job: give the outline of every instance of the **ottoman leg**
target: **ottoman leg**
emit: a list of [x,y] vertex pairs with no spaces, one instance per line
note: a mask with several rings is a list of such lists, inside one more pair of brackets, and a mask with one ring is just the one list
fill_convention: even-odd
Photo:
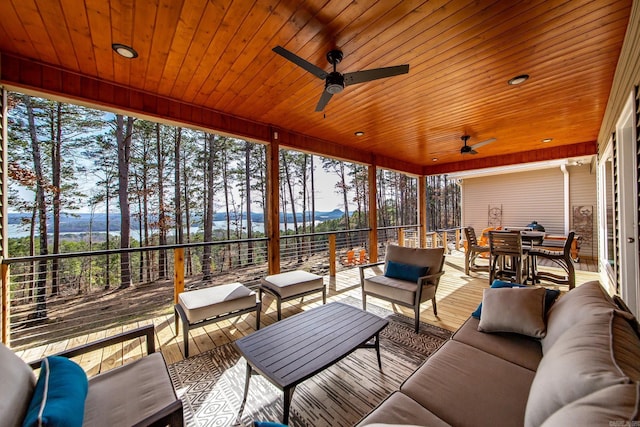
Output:
[[277,305],[277,320],[280,321],[281,319],[281,299],[279,295],[276,297]]
[[[189,354],[189,348],[188,337],[189,329],[190,325],[185,312],[180,304],[175,304],[175,310],[177,314],[179,314],[181,320],[183,325],[183,340],[184,344],[185,358],[188,358]],[[177,333],[177,325],[176,327],[176,335]],[[176,326],[177,324],[177,317],[176,319]]]
[[256,307],[256,330],[259,330],[260,328],[261,309],[262,307],[261,300],[257,302]]

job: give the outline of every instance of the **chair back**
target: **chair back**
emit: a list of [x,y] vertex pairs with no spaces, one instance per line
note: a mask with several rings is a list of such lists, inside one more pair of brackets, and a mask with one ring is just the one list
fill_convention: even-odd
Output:
[[522,248],[522,240],[521,233],[518,231],[509,232],[505,231],[489,231],[489,243],[490,251],[492,256],[522,256],[523,253]]
[[464,228],[465,238],[467,240],[469,247],[476,246],[478,246],[478,241],[473,227],[468,226]]
[[567,238],[564,245],[563,252],[565,257],[571,262],[571,250],[573,241],[575,236],[575,232],[574,231],[570,231],[567,236]]
[[396,262],[401,263],[424,267],[429,267],[428,273],[429,275],[441,272],[444,264],[444,248],[412,248],[400,246],[392,244],[388,244],[386,249],[385,258],[385,273],[389,260]]

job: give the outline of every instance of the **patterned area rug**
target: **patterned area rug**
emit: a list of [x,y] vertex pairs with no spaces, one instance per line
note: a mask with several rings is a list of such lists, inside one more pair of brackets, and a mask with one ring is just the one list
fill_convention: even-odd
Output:
[[[422,322],[419,335],[413,332],[413,319],[370,305],[368,310],[389,319],[390,323],[381,334],[382,371],[378,369],[375,349],[359,349],[329,368],[297,386],[293,394],[289,422],[289,426],[350,426],[356,423],[402,383],[416,368],[446,340],[451,337],[451,332]],[[253,420],[270,421],[282,421],[283,393],[260,375],[253,375],[250,382],[249,394],[241,419],[237,419],[245,383],[246,363],[231,343],[168,366],[179,397],[183,400],[186,426],[250,426]]]

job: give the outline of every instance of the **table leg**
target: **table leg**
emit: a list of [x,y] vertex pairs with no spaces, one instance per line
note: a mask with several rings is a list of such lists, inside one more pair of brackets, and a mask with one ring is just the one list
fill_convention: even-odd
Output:
[[290,407],[291,402],[293,393],[295,389],[295,386],[287,388],[283,389],[284,393],[283,406],[284,406],[283,411],[283,424],[287,425],[288,423]]
[[252,368],[251,366],[248,362],[246,365],[246,375],[244,391],[243,398],[237,417],[236,423],[240,425],[241,419],[241,417],[245,406],[248,394],[249,384],[252,373]]
[[382,369],[381,364],[380,344],[379,332],[375,336],[375,346],[379,368],[380,370]]

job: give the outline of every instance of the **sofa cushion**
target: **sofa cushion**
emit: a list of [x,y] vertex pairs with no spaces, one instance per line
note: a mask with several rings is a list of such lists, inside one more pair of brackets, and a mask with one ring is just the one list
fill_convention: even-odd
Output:
[[634,383],[640,380],[640,340],[624,318],[616,311],[610,308],[609,312],[597,313],[569,328],[545,354],[540,364],[531,388],[526,409],[525,426],[539,426],[557,410],[599,390],[616,385]]
[[424,266],[419,266],[408,264],[388,260],[386,264],[384,275],[387,277],[410,281],[413,282],[417,282],[420,277],[427,275],[429,268]]
[[558,300],[548,312],[546,321],[547,325],[547,332],[545,337],[541,341],[544,355],[553,346],[558,339],[568,328],[597,313],[609,312],[615,305],[598,281],[591,281],[578,286],[567,293]]
[[[547,312],[552,306],[560,294],[560,291],[553,289],[549,289],[545,288],[545,312]],[[520,284],[498,280],[494,280],[490,287],[491,288],[511,288],[515,287],[524,288],[531,287],[528,285]],[[480,303],[474,312],[470,315],[475,318],[480,319],[482,310],[482,301]]]
[[534,372],[458,341],[449,340],[440,349],[427,359],[425,363],[402,384],[401,391],[445,422],[455,426],[486,427],[523,425],[528,392],[534,377]]
[[544,311],[545,289],[541,288],[491,288],[483,290],[483,310],[478,327],[479,331],[486,332],[510,332],[538,338],[544,337],[546,330],[544,318]]
[[640,399],[640,382],[632,384],[622,384],[611,386],[595,392],[575,401],[552,414],[542,425],[542,427],[586,426],[622,426],[633,425],[629,421],[640,421],[638,403]]
[[510,333],[486,333],[478,331],[479,318],[469,317],[465,323],[453,335],[452,339],[472,346],[528,369],[535,371],[542,357],[542,353],[540,340],[530,337],[518,334]]
[[12,351],[0,342],[0,384],[2,385],[0,391],[0,412],[2,419],[2,424],[8,427],[21,426],[29,405],[35,387],[36,379],[32,369]]
[[434,427],[444,427],[449,425],[412,399],[400,392],[396,391],[390,395],[373,411],[357,424],[357,426],[370,426],[383,424],[404,425],[428,425]]
[[35,390],[31,400],[27,414],[23,423],[23,427],[42,427],[46,426],[65,427],[81,427],[83,423],[83,416],[88,387],[87,375],[79,365],[70,359],[59,356],[50,356],[43,360]]
[[174,402],[176,398],[163,356],[158,351],[141,359],[125,364],[117,369],[111,370],[93,377],[89,381],[89,391],[85,404],[85,425],[94,427],[109,426],[127,426],[134,425]]

